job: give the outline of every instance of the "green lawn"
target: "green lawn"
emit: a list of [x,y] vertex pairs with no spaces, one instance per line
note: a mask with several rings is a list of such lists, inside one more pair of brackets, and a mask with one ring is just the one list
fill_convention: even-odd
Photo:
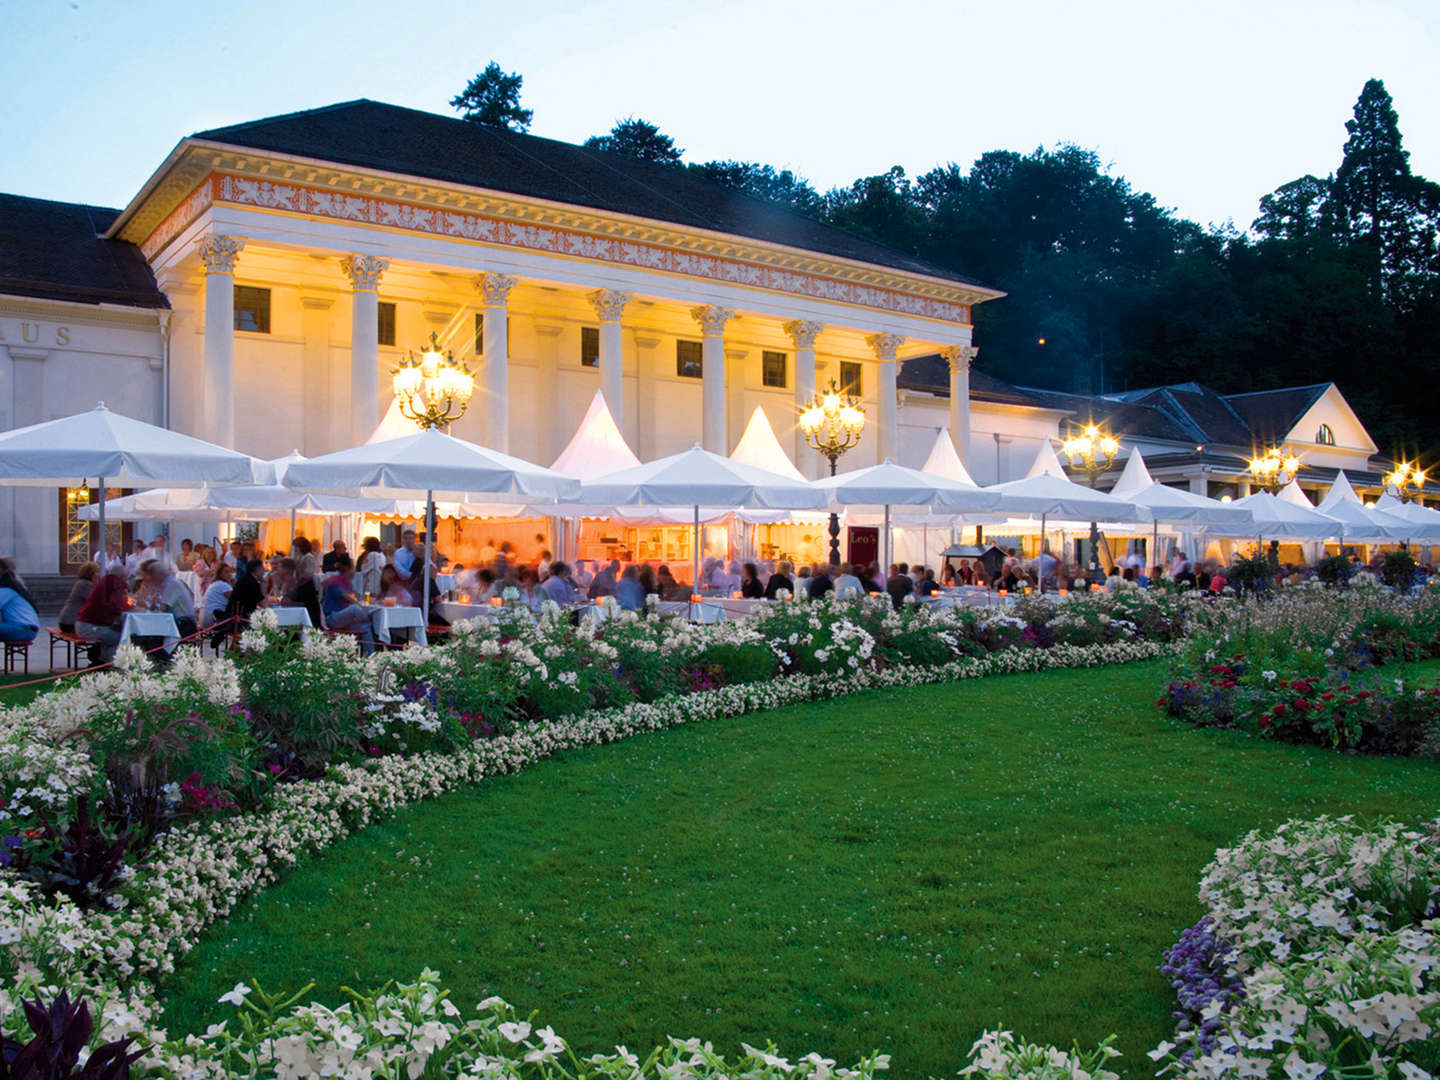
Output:
[[1113,669],[1010,676],[935,688],[880,692],[651,735],[577,753],[420,805],[341,843],[246,905],[188,956],[166,991],[170,1031],[196,1030],[230,1011],[215,1000],[241,978],[291,990],[313,977],[318,999],[338,1004],[342,984],[367,988],[437,967],[463,1009],[497,992],[588,1052],[618,1043],[645,1049],[668,1034],[704,1036],[726,1051],[772,1038],[791,1056],[815,1049],[846,1062],[873,1048],[892,1053],[897,1076],[953,1075],[981,1027],[1003,1025],[1036,1040],[1091,1043],[1115,1031],[1130,1075],[1150,1074],[1143,1054],[1170,1031],[1171,993],[1156,964],[1179,930],[1199,917],[1195,882],[1213,850],[1253,828],[1322,812],[1432,816],[1440,799],[1440,769],[1430,762],[1359,757],[1253,741],[1235,733],[1195,730],[1163,718],[1154,707],[1164,663]]

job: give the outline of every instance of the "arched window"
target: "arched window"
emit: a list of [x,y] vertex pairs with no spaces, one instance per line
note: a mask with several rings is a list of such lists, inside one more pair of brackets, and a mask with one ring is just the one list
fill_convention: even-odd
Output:
[[1315,442],[1320,445],[1332,446],[1336,444],[1335,436],[1331,427],[1327,424],[1322,423],[1316,433]]

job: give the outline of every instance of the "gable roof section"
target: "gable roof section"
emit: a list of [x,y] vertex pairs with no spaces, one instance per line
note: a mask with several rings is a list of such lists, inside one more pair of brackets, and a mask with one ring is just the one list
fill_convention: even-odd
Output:
[[[949,397],[949,363],[936,353],[904,359],[897,375],[897,388],[935,394]],[[1044,408],[1052,407],[1040,403],[1029,393],[997,377],[972,367],[970,374],[970,400]]]
[[546,138],[483,126],[456,118],[364,99],[198,132],[193,139],[464,185],[754,239],[987,289],[983,284],[925,261],[674,168]]
[[135,246],[129,242],[101,237],[120,211],[112,209],[0,193],[0,294],[91,304],[103,303],[148,308],[168,308],[168,301],[159,290],[146,260]]
[[1248,425],[1258,440],[1265,442],[1278,442],[1284,440],[1302,417],[1324,394],[1334,384],[1327,382],[1306,386],[1228,395],[1226,401]]

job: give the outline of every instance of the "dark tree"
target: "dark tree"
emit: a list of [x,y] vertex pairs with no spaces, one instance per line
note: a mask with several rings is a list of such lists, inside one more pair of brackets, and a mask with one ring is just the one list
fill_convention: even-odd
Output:
[[776,170],[773,166],[739,161],[711,161],[687,167],[692,173],[755,198],[789,208],[810,217],[821,217],[824,209],[823,199],[805,179],[788,170]]
[[925,231],[924,212],[913,197],[911,182],[901,166],[894,166],[884,173],[859,179],[848,187],[833,189],[824,196],[825,216],[830,223],[865,237],[908,252],[916,252]]
[[520,92],[524,78],[519,74],[503,72],[496,62],[491,61],[481,73],[472,78],[463,92],[451,99],[450,105],[461,112],[464,120],[487,126],[523,132],[528,131],[534,112],[520,106]]
[[630,117],[616,123],[608,135],[589,137],[584,144],[585,148],[605,151],[640,160],[666,164],[676,164],[680,162],[684,150],[675,146],[673,139],[661,132],[658,126],[638,118]]
[[1312,175],[1306,175],[1284,185],[1260,199],[1260,214],[1251,225],[1252,231],[1263,237],[1273,239],[1293,239],[1309,236],[1322,231],[1334,232],[1333,177],[1322,180]]

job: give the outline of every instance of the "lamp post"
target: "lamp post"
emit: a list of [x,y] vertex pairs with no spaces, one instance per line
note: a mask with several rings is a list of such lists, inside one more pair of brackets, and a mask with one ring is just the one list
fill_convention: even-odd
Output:
[[[836,476],[838,457],[858,443],[865,425],[865,414],[857,398],[841,393],[833,377],[824,391],[813,398],[801,411],[800,426],[809,446],[829,460],[831,476]],[[832,511],[829,523],[830,550],[829,561],[832,566],[840,563],[839,535],[840,531],[838,515]]]
[[392,385],[400,413],[423,428],[439,427],[448,430],[449,425],[463,415],[474,392],[475,377],[467,366],[455,360],[452,353],[442,347],[433,331],[429,339],[418,355],[411,351],[392,372]]
[[1267,493],[1276,494],[1293,480],[1298,472],[1300,461],[1294,454],[1287,453],[1280,446],[1271,446],[1251,458],[1247,464],[1254,483]]
[[1386,490],[1392,493],[1403,502],[1420,502],[1426,478],[1426,472],[1411,463],[1399,462],[1392,471],[1386,474],[1385,479]]
[[[1062,450],[1067,456],[1072,469],[1078,469],[1087,473],[1092,489],[1097,487],[1098,477],[1111,468],[1120,446],[1119,440],[1092,421],[1080,430],[1079,434],[1066,438],[1062,444]],[[1099,541],[1098,523],[1092,520],[1090,524],[1090,542],[1089,577],[1092,582],[1101,580],[1098,555]],[[1044,539],[1042,535],[1041,544],[1043,555]]]

